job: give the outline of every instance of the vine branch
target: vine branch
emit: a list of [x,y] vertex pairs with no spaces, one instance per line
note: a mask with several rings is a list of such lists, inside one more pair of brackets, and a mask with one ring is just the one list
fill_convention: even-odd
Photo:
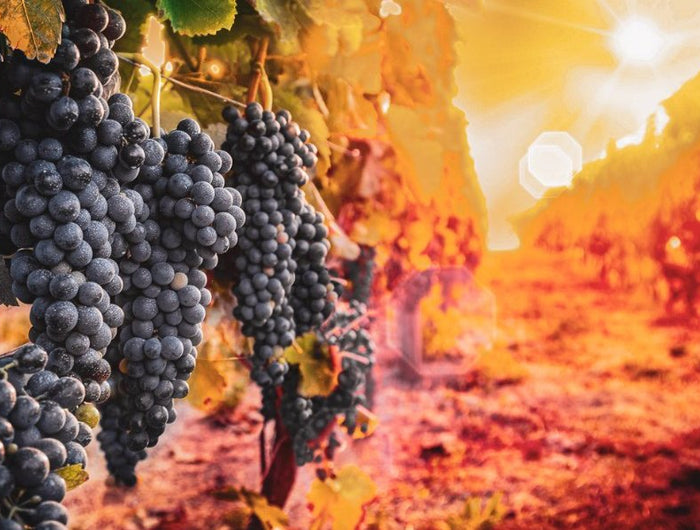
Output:
[[265,72],[265,65],[270,37],[266,36],[260,39],[255,55],[251,65],[252,73],[247,98],[248,103],[256,101],[259,88],[262,82],[263,86],[263,106],[266,107],[266,102],[271,109],[271,101],[264,101],[267,96],[271,100],[270,95],[271,91],[269,87],[269,81]]
[[[213,97],[230,104],[243,108],[246,106],[244,102],[237,101],[217,93],[179,80],[170,76],[160,74],[161,79],[165,81],[189,90]],[[124,61],[136,66],[144,66],[149,67],[145,64],[126,56],[130,54],[118,54],[119,58]]]
[[160,103],[161,81],[161,72],[159,68],[143,55],[139,53],[132,54],[130,53],[123,53],[118,56],[127,60],[131,60],[135,64],[140,63],[139,66],[144,66],[150,69],[154,77],[153,86],[151,93],[152,121],[152,130],[154,138],[160,137],[161,132],[160,125]]

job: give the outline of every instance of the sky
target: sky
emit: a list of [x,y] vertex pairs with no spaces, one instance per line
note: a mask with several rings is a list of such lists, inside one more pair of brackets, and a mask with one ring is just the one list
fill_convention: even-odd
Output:
[[584,161],[599,158],[611,140],[631,143],[645,126],[649,116],[658,112],[659,104],[700,71],[700,0],[509,0],[449,0],[460,34],[458,53],[460,63],[455,75],[459,90],[455,103],[464,111],[469,122],[467,131],[471,152],[487,204],[489,215],[489,247],[496,250],[517,246],[517,239],[508,221],[510,217],[533,206],[536,200],[519,185],[518,164],[532,142],[544,131],[566,131],[582,146]]

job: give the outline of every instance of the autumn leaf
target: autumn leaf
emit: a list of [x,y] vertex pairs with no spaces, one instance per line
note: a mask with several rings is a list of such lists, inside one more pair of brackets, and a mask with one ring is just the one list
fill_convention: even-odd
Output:
[[324,527],[327,521],[332,520],[332,530],[352,530],[358,528],[364,515],[364,506],[376,497],[376,485],[368,475],[358,467],[353,465],[347,465],[337,472],[335,478],[329,478],[323,481],[317,478],[312,483],[307,498],[311,506],[313,521],[311,530],[319,530]]
[[237,13],[235,0],[191,0],[187,1],[173,0],[158,0],[156,6],[162,13],[164,17],[169,20],[174,31],[187,36],[206,35],[211,35],[222,29],[228,29],[232,27]]
[[301,379],[299,394],[306,397],[317,396],[328,396],[336,386],[338,368],[334,361],[330,347],[326,344],[321,344],[314,333],[308,333],[297,339],[296,344],[285,349],[284,356],[288,363],[300,365]]
[[66,483],[66,489],[69,491],[81,485],[89,479],[89,473],[83,468],[82,464],[72,464],[55,470],[56,474],[63,478]]
[[196,373],[196,377],[191,380],[190,387],[190,391],[187,398],[190,403],[197,408],[202,410],[211,411],[217,407],[220,403],[220,399],[226,388],[226,380],[219,370],[220,363],[214,362],[207,360],[198,360]]
[[187,397],[190,404],[208,413],[214,412],[221,407],[235,408],[239,401],[242,393],[248,382],[248,372],[241,364],[241,360],[237,357],[243,349],[242,338],[236,325],[230,319],[220,320],[214,324],[216,314],[213,310],[209,315],[211,319],[204,324],[203,332],[206,339],[198,349],[197,369],[189,381],[190,391]]
[[266,530],[274,530],[287,527],[289,523],[288,517],[282,509],[276,506],[269,504],[267,500],[264,496],[246,490],[247,501],[253,513],[260,521]]
[[65,19],[65,12],[60,0],[7,0],[0,3],[0,31],[5,34],[12,48],[23,51],[28,59],[36,59],[44,63],[48,63],[55,53],[61,38],[62,23]]

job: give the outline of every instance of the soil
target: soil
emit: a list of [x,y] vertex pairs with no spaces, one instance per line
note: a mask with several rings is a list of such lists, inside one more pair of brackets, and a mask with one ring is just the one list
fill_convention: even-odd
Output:
[[[662,315],[663,305],[644,290],[616,292],[588,282],[574,258],[505,253],[489,255],[479,271],[479,281],[496,295],[498,314],[495,352],[505,352],[503,365],[487,372],[477,367],[459,380],[409,378],[395,352],[380,349],[374,408],[381,424],[368,439],[351,442],[337,455],[336,466],[357,462],[377,483],[379,494],[369,507],[361,527],[380,529],[442,529],[450,517],[454,528],[472,528],[466,519],[457,519],[469,498],[485,499],[500,491],[505,516],[497,529],[700,529],[700,327],[697,322]],[[91,446],[90,481],[67,496],[73,529],[173,530],[238,528],[230,518],[231,504],[213,498],[210,492],[225,485],[259,489],[258,435],[261,427],[257,392],[251,388],[241,405],[231,414],[208,418],[183,403],[179,419],[139,468],[140,484],[130,491],[107,485],[104,462],[95,443]],[[311,524],[305,496],[315,471],[310,466],[299,470],[296,485],[286,507],[293,529],[308,529]]]

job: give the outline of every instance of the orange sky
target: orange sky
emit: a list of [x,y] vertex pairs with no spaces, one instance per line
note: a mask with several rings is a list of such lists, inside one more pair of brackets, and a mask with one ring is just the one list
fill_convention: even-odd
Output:
[[[700,70],[700,2],[692,0],[483,0],[477,8],[478,0],[450,0],[461,34],[459,47],[460,65],[455,75],[460,89],[456,104],[464,110],[469,121],[468,136],[477,171],[488,204],[490,228],[489,244],[493,249],[513,244],[513,235],[507,221],[508,217],[532,206],[535,200],[518,184],[518,162],[537,135],[548,130],[567,130],[583,147],[584,160],[597,158],[611,139],[618,139],[637,133],[662,101]],[[664,38],[665,49],[656,62],[638,65],[624,64],[613,51],[611,42],[615,28],[631,17],[642,17],[658,27]]]

